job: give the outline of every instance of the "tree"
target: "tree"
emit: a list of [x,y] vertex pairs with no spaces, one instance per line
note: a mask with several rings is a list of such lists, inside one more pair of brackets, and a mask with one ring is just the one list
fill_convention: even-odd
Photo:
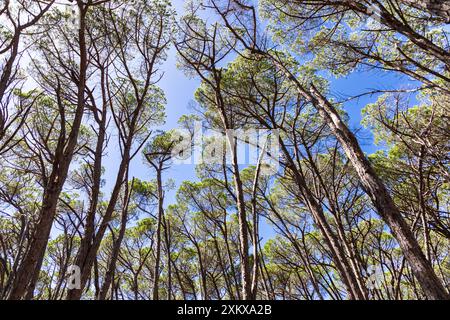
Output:
[[[237,1],[225,1],[228,5],[219,7],[219,1],[210,0],[210,5],[222,19],[225,25],[241,44],[252,53],[271,59],[286,75],[295,85],[299,94],[312,104],[317,110],[339,142],[358,175],[361,182],[378,212],[390,228],[402,248],[405,255],[423,289],[430,298],[437,299],[444,299],[448,295],[440,280],[438,279],[411,231],[403,218],[385,186],[364,154],[355,136],[342,120],[335,107],[313,83],[309,82],[303,83],[280,59],[279,55],[269,49],[259,40],[261,36],[257,33],[257,19],[254,7]],[[430,44],[430,50],[435,57],[447,64],[447,52]],[[416,45],[421,46],[425,42],[420,38],[411,39]],[[242,36],[238,30],[243,28],[249,31]],[[409,31],[404,31],[404,35],[413,37]]]
[[[124,178],[131,161],[149,138],[148,126],[160,122],[163,117],[164,94],[156,85],[157,81],[158,65],[164,58],[170,39],[170,22],[173,14],[167,2],[163,1],[146,1],[141,3],[137,11],[129,10],[126,4],[120,8],[119,15],[111,9],[116,7],[114,3],[110,3],[109,10],[105,10],[103,17],[107,39],[110,46],[115,48],[113,67],[116,78],[110,78],[107,86],[108,96],[107,100],[119,135],[119,143],[121,159],[114,186],[107,208],[96,233],[88,250],[84,250],[78,255],[77,265],[81,266],[82,272],[81,282],[83,287],[89,278],[94,260],[113,213],[122,187],[126,182]],[[79,299],[84,288],[72,290],[68,295],[67,299]],[[135,71],[132,67],[133,61],[129,60],[129,54],[135,54],[139,65],[139,70]],[[128,36],[129,28],[135,28],[133,36]],[[158,9],[153,11],[153,5]]]

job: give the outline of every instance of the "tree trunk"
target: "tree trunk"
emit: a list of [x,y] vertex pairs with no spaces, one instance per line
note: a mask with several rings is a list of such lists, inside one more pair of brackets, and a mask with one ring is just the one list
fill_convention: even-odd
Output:
[[163,200],[162,180],[161,173],[162,169],[161,164],[157,169],[157,181],[158,203],[158,216],[157,220],[156,241],[155,263],[154,270],[154,282],[152,294],[152,300],[159,300],[159,281],[160,271],[161,249],[161,237],[162,221],[164,213]]
[[233,178],[236,195],[236,205],[238,212],[239,235],[240,251],[239,249],[241,264],[240,263],[241,274],[241,280],[242,300],[250,300],[252,296],[251,270],[249,260],[249,244],[248,225],[243,186],[240,175],[237,152],[237,140],[233,131],[232,133],[233,128],[227,116],[223,99],[221,93],[221,76],[219,71],[215,70],[214,75],[217,87],[215,89],[214,87],[216,104],[222,121],[223,128],[225,131],[227,143],[231,156],[231,163],[233,170]]
[[[124,207],[122,211],[121,223],[119,233],[117,238],[114,244],[113,249],[107,271],[105,275],[103,284],[97,298],[99,300],[105,300],[108,292],[111,286],[113,279],[113,275],[116,269],[116,266],[125,232],[128,219],[129,205],[130,198],[133,187],[133,181],[130,189],[128,186],[128,181],[127,184],[125,192]],[[128,180],[128,172],[126,175],[126,180]]]
[[81,271],[81,284],[80,289],[74,289],[69,291],[66,298],[68,300],[79,300],[91,273],[92,266],[104,235],[116,206],[125,178],[124,178],[128,169],[130,149],[131,142],[125,146],[124,152],[116,179],[116,181],[107,207],[101,224],[93,240],[93,242],[89,249],[86,253],[85,257],[79,257],[80,261],[84,261],[84,264],[80,265]]
[[350,267],[346,257],[345,252],[340,243],[336,235],[335,235],[328,222],[321,206],[317,201],[311,191],[307,186],[306,182],[297,168],[286,147],[280,138],[280,144],[283,153],[288,161],[288,168],[292,171],[294,180],[298,186],[304,202],[313,216],[314,219],[318,226],[333,257],[333,260],[338,270],[343,282],[346,287],[351,299],[363,300],[365,298],[364,293],[360,291],[357,280]]

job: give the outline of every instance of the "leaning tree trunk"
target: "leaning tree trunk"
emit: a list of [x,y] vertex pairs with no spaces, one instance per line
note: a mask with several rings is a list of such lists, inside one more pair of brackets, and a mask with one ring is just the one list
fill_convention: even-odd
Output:
[[[105,300],[108,292],[111,286],[113,279],[114,272],[116,269],[117,262],[119,255],[122,242],[126,231],[126,227],[128,219],[128,210],[130,198],[130,192],[128,186],[126,186],[124,203],[124,207],[122,212],[121,223],[119,233],[117,238],[114,243],[113,248],[107,270],[105,274],[105,278],[103,284],[97,297],[98,300]],[[126,175],[128,181],[128,172]]]
[[327,220],[322,207],[318,202],[312,193],[302,175],[299,171],[290,155],[288,149],[280,138],[280,145],[283,153],[288,162],[287,167],[293,172],[293,178],[299,189],[306,206],[307,206],[320,230],[329,249],[342,280],[351,299],[362,300],[366,299],[364,292],[361,291],[358,285],[357,278],[350,267],[344,250],[338,238],[333,231]]

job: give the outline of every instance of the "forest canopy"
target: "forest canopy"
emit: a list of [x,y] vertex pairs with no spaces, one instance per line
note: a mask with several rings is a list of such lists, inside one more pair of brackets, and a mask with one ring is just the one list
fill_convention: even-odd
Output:
[[[175,0],[0,0],[0,300],[446,300],[450,298],[450,170],[450,3],[444,0]],[[173,95],[188,96],[181,106],[170,102]],[[178,84],[196,84],[196,89],[181,88]],[[174,108],[183,116],[173,120]]]

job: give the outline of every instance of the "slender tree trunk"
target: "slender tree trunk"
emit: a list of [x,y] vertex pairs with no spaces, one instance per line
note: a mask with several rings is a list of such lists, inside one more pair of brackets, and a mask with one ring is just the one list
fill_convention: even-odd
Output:
[[[113,275],[116,269],[117,261],[119,256],[122,243],[125,234],[128,217],[130,197],[132,192],[133,186],[133,181],[130,189],[128,186],[128,182],[125,188],[125,192],[124,207],[122,211],[121,223],[119,233],[117,238],[114,244],[109,264],[104,279],[104,281],[97,298],[99,300],[105,300],[108,292],[111,286],[113,280]],[[128,179],[128,171],[126,177],[126,182]]]
[[426,215],[427,210],[425,200],[425,185],[423,167],[423,160],[425,151],[425,147],[422,145],[419,154],[419,162],[418,166],[419,182],[418,198],[419,202],[419,210],[422,223],[425,253],[427,260],[431,262],[431,246],[430,237],[427,218]]
[[85,270],[86,257],[92,244],[95,232],[95,217],[97,213],[97,208],[100,194],[100,190],[102,174],[103,150],[105,142],[106,136],[107,107],[106,88],[106,77],[105,70],[101,69],[100,81],[102,88],[102,117],[99,123],[99,129],[95,151],[92,175],[93,184],[92,184],[89,208],[86,218],[86,223],[84,235],[81,239],[76,260],[75,265],[79,266],[81,270]]
[[215,247],[217,254],[217,260],[222,271],[222,275],[224,279],[225,285],[225,287],[228,292],[230,300],[234,300],[235,299],[231,284],[230,285],[230,280],[228,275],[226,271],[226,265],[220,251],[219,244],[216,236],[213,237]]
[[364,294],[359,289],[356,277],[349,266],[344,250],[340,244],[339,240],[331,228],[326,218],[322,208],[315,198],[311,191],[307,186],[306,182],[296,166],[283,141],[280,138],[280,145],[283,153],[288,162],[288,168],[292,171],[294,180],[299,188],[304,201],[314,218],[330,250],[333,257],[333,260],[341,276],[343,282],[346,287],[351,299],[365,299]]
[[163,223],[164,233],[165,247],[167,258],[167,267],[168,271],[167,282],[167,300],[171,301],[172,297],[172,261],[170,243],[170,234],[169,236],[170,228],[170,224],[165,217],[165,215],[163,215]]
[[111,218],[116,206],[120,193],[122,187],[125,182],[125,176],[128,169],[130,155],[131,139],[129,138],[125,147],[124,152],[116,178],[116,181],[107,207],[103,219],[90,247],[86,253],[85,257],[79,257],[80,261],[84,261],[84,264],[80,266],[81,270],[81,284],[80,289],[74,289],[69,291],[66,298],[68,300],[79,300],[91,273],[93,263]]
[[251,296],[252,300],[256,300],[257,296],[258,285],[259,279],[259,247],[259,213],[257,207],[257,192],[259,179],[261,172],[261,167],[263,158],[265,153],[266,145],[268,140],[266,140],[265,144],[262,149],[260,155],[258,159],[252,186],[252,196],[251,203],[253,222],[252,243],[253,241],[253,260],[252,275],[251,292]]
[[[227,253],[228,261],[230,265],[231,272],[233,280],[236,285],[238,284],[238,278],[234,262],[232,256],[228,235],[226,224],[226,221],[223,221],[224,225],[222,230],[221,230],[223,235]],[[236,288],[237,301],[241,299],[241,294],[240,289]]]
[[209,296],[207,290],[207,285],[206,272],[204,267],[203,258],[199,244],[197,242],[193,242],[197,252],[199,264],[199,268],[200,274],[199,273],[200,278],[200,282],[202,295],[202,299],[205,300],[209,300]]
[[217,88],[215,88],[216,93],[215,96],[217,107],[221,117],[223,128],[225,131],[227,143],[231,156],[231,163],[233,170],[233,178],[236,195],[236,203],[238,214],[240,253],[241,267],[241,283],[242,299],[247,300],[251,299],[252,294],[249,255],[249,242],[247,214],[246,211],[243,187],[240,174],[237,151],[237,140],[234,134],[232,125],[231,125],[226,113],[224,102],[222,98],[220,85],[221,77],[216,71],[214,74],[216,82]]
[[227,132],[229,146],[232,153],[232,158],[233,176],[237,201],[239,229],[241,268],[241,276],[242,298],[244,300],[251,300],[252,294],[249,255],[249,244],[248,225],[245,204],[243,188],[242,182],[240,176],[237,154],[237,144],[233,133],[231,137]]
[[156,241],[155,263],[154,270],[154,281],[152,295],[152,300],[159,300],[159,283],[160,271],[161,249],[161,233],[164,211],[163,203],[164,201],[162,181],[162,165],[161,163],[157,169],[157,182],[158,204],[158,216],[157,220]]

